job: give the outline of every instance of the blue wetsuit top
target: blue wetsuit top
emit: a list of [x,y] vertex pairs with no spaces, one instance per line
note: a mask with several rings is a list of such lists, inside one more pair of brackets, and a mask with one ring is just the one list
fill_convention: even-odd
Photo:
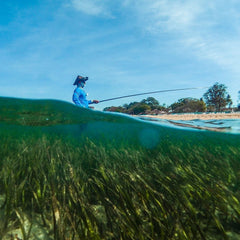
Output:
[[74,91],[72,98],[73,102],[77,105],[81,107],[88,108],[88,105],[92,103],[92,101],[91,100],[87,100],[86,97],[87,95],[83,89],[84,88],[77,87]]

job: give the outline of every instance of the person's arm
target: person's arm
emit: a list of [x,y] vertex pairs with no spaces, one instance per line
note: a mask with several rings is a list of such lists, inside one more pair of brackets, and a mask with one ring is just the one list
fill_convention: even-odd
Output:
[[89,99],[88,104],[92,104],[95,103],[96,104],[100,102],[97,100],[90,100]]

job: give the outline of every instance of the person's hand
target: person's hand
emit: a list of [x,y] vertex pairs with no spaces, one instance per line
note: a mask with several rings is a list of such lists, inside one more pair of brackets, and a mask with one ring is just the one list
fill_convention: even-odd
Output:
[[96,100],[91,101],[96,104],[99,103],[99,102],[100,101]]
[[93,106],[89,106],[90,109],[94,109],[94,107]]

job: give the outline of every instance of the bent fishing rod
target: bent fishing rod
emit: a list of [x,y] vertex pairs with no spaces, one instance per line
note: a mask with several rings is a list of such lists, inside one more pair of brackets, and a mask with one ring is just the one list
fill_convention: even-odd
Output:
[[150,92],[140,93],[136,94],[128,95],[117,97],[101,100],[100,99],[99,103],[108,101],[112,101],[113,100],[125,98],[137,96],[144,95],[159,93],[169,92],[180,91],[191,90],[200,89],[204,89],[209,87],[195,87],[193,88],[186,88],[176,89],[162,90]]

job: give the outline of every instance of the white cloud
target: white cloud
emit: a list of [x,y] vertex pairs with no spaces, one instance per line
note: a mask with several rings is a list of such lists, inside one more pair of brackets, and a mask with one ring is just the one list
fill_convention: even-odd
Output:
[[240,63],[240,59],[236,56],[240,53],[240,46],[239,42],[240,38],[240,30],[239,25],[240,19],[238,10],[239,8],[237,1],[233,0],[229,0],[228,2],[222,1],[213,2],[205,0],[194,1],[190,0],[139,0],[138,2],[126,0],[125,2],[135,13],[139,21],[139,25],[149,33],[159,37],[159,42],[164,34],[169,34],[169,41],[172,35],[174,40],[180,50],[193,55],[199,59],[211,61],[223,68],[240,73],[239,67]]
[[106,1],[102,0],[72,0],[72,6],[77,10],[89,15],[99,16],[112,17],[112,15]]
[[155,27],[163,30],[172,31],[178,31],[185,30],[193,26],[197,16],[201,11],[201,6],[198,4],[186,1],[185,3],[175,1],[175,2],[163,0],[164,1],[159,1],[152,3],[149,14],[151,14],[154,19],[155,23]]
[[137,16],[140,21],[144,22],[144,26],[152,31],[170,31],[183,30],[187,28],[192,26],[195,22],[196,17],[201,14],[203,8],[203,4],[199,1],[195,2],[188,0],[174,0],[176,1],[168,0],[142,0],[136,1],[124,0],[124,6],[127,6],[135,11]]

